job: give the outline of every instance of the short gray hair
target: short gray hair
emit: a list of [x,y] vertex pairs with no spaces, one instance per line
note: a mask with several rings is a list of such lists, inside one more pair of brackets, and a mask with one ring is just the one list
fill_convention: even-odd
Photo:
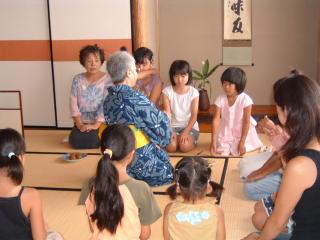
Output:
[[110,55],[110,56],[107,61],[107,70],[111,78],[113,83],[119,83],[123,81],[125,79],[127,71],[130,70],[135,71],[135,61],[132,55],[124,51],[118,51]]

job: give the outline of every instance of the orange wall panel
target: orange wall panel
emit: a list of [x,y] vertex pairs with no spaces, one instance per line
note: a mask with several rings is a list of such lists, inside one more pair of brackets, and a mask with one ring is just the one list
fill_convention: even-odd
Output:
[[50,49],[49,40],[2,40],[0,43],[0,61],[50,61]]
[[[0,41],[0,61],[50,61],[50,47],[49,40],[7,40],[3,41]],[[53,44],[53,53],[54,61],[78,61],[79,57],[79,52],[82,47],[89,44],[97,44],[104,49],[107,58],[112,52],[119,50],[120,46],[126,46],[129,52],[131,52],[131,39],[115,39],[97,40],[91,39],[89,40],[54,40],[52,44]]]

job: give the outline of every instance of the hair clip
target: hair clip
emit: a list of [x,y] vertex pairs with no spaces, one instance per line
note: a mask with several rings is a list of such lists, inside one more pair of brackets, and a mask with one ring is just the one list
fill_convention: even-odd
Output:
[[8,155],[8,158],[12,159],[10,158],[16,154],[14,152],[10,152]]
[[108,154],[111,160],[112,156],[112,150],[107,148],[106,148],[103,153],[104,154]]

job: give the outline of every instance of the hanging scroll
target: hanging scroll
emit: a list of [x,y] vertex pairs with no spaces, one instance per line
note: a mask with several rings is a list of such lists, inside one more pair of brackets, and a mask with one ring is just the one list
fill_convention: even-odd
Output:
[[251,0],[224,0],[224,40],[251,40]]

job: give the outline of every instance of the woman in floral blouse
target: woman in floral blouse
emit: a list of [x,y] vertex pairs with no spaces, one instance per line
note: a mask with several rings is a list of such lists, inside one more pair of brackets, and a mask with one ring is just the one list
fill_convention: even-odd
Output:
[[85,149],[96,148],[99,146],[98,129],[104,121],[103,110],[103,102],[107,94],[107,86],[111,85],[111,81],[108,75],[100,70],[101,67],[105,59],[103,50],[96,45],[89,45],[82,48],[80,52],[80,63],[86,70],[86,71],[75,76],[72,83],[70,99],[70,111],[74,122],[74,126],[69,137],[69,142],[72,147],[78,149]]

